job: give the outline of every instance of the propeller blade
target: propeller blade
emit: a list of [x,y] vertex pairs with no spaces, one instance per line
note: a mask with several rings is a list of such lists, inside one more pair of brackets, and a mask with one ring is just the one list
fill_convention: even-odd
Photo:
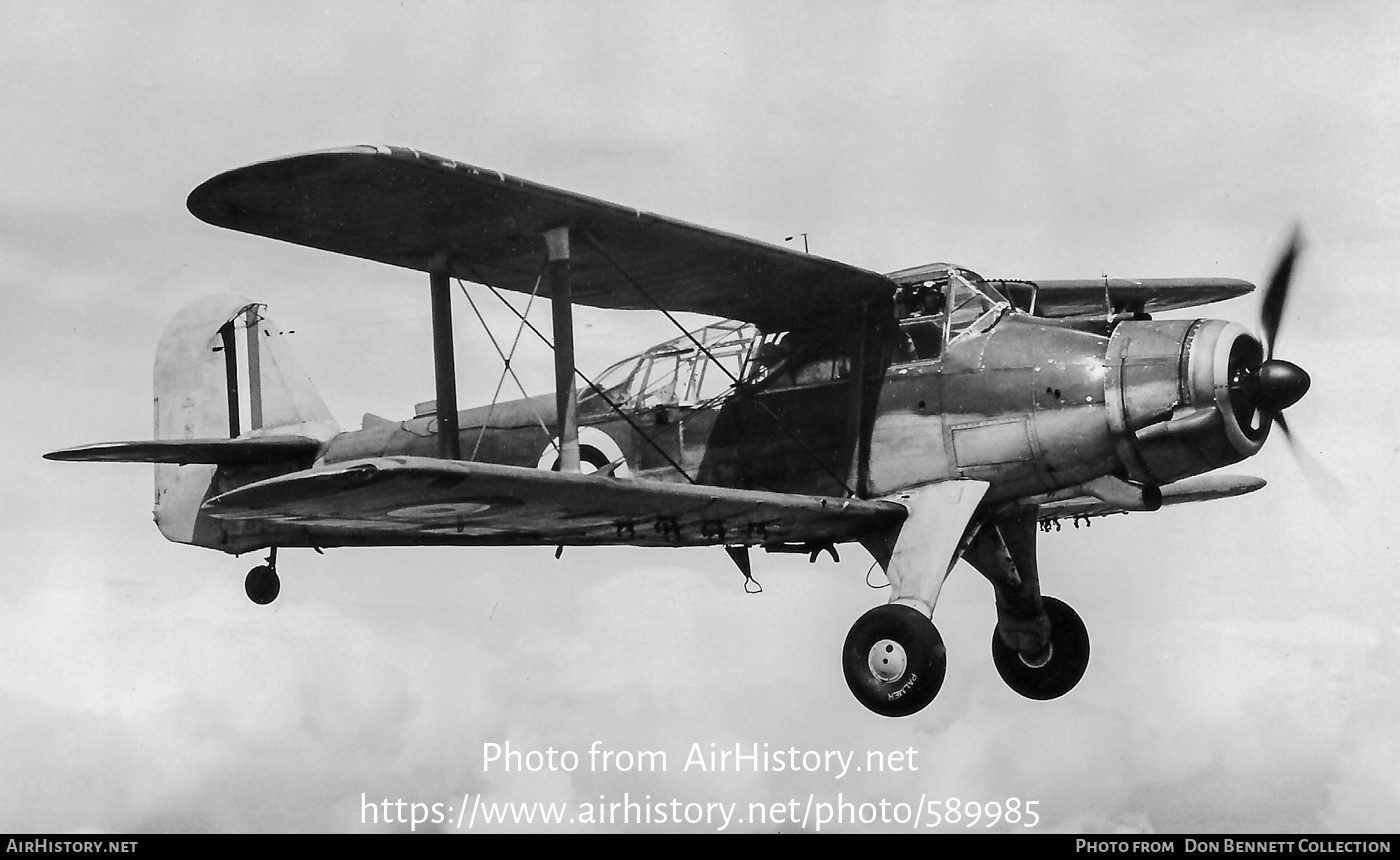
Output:
[[1337,511],[1349,509],[1352,501],[1351,496],[1341,481],[1305,449],[1289,429],[1281,411],[1268,413],[1274,422],[1279,426],[1288,442],[1291,454],[1313,492],[1325,502],[1331,510]]
[[1240,369],[1237,382],[1231,382],[1232,394],[1237,394],[1243,407],[1252,410],[1257,409],[1275,423],[1286,439],[1292,456],[1315,494],[1324,499],[1332,511],[1350,507],[1350,495],[1341,482],[1303,447],[1288,426],[1283,410],[1300,400],[1310,387],[1310,376],[1300,367],[1290,362],[1273,359],[1274,348],[1287,302],[1296,261],[1304,246],[1300,226],[1296,226],[1266,285],[1260,307],[1260,320],[1266,359],[1256,367]]
[[1288,245],[1278,262],[1265,289],[1261,306],[1261,323],[1266,349],[1266,358],[1272,359],[1274,346],[1289,292],[1294,265],[1303,246],[1300,227],[1296,226]]

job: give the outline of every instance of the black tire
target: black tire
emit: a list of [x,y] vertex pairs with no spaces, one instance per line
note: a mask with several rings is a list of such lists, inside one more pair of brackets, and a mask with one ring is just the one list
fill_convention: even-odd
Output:
[[261,565],[250,570],[245,580],[245,590],[250,600],[256,604],[261,605],[269,604],[274,601],[280,592],[280,579],[273,569],[265,565]]
[[1086,626],[1074,610],[1058,599],[1046,596],[1041,599],[1051,626],[1049,659],[1041,666],[1032,666],[1016,651],[1004,643],[997,631],[993,632],[992,653],[996,667],[1006,684],[1014,691],[1027,698],[1045,701],[1063,696],[1076,686],[1085,673],[1090,655],[1090,644]]
[[887,604],[872,609],[860,617],[851,628],[843,648],[843,668],[848,685],[855,697],[868,709],[883,716],[900,717],[915,713],[929,704],[940,690],[946,671],[946,649],[939,633],[931,621],[916,609],[900,604]]

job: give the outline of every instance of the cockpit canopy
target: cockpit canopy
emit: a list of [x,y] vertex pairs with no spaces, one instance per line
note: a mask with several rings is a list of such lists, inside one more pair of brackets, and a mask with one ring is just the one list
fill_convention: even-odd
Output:
[[757,332],[754,324],[724,320],[655,346],[643,353],[616,363],[600,374],[593,382],[598,390],[582,393],[581,402],[601,394],[615,408],[640,410],[661,406],[699,406],[725,396],[741,376]]
[[[851,365],[849,332],[834,323],[831,328],[761,333],[754,324],[725,320],[675,338],[609,367],[594,380],[595,389],[581,393],[581,403],[602,396],[614,409],[641,410],[662,406],[695,407],[714,403],[731,393],[738,380],[770,390],[827,384],[848,379]],[[1013,305],[977,273],[941,262],[894,272],[888,276],[897,285],[895,307],[902,337],[895,364],[939,358],[945,345],[961,336],[988,331]]]
[[887,276],[896,283],[896,315],[901,320],[913,317],[934,315],[950,309],[953,325],[960,331],[988,312],[1011,307],[1011,302],[977,273],[971,270],[942,263],[935,263],[893,272]]
[[643,410],[659,407],[696,407],[713,405],[731,393],[740,379],[746,385],[761,385],[767,390],[815,385],[847,379],[850,367],[849,344],[841,336],[810,330],[761,334],[754,324],[725,320],[673,339],[609,367],[593,381],[597,389],[581,395],[581,404],[601,395],[616,409]]
[[935,263],[891,273],[888,277],[897,284],[895,309],[902,336],[900,352],[895,357],[896,363],[930,360],[941,355],[944,345],[966,335],[989,331],[1012,307],[1011,302],[979,275],[971,270],[942,263]]

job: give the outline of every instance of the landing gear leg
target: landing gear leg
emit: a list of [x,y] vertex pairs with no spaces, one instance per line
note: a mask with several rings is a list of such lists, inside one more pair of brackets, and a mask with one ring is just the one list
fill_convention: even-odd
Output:
[[967,526],[988,485],[978,481],[952,481],[908,491],[897,498],[908,509],[908,518],[893,532],[865,536],[862,541],[886,572],[891,584],[891,602],[868,611],[853,625],[843,647],[843,669],[850,690],[865,707],[883,716],[903,717],[922,709],[938,694],[946,672],[946,648],[930,617],[945,579],[968,537]]
[[276,571],[276,547],[272,547],[266,565],[260,565],[250,570],[245,579],[245,590],[250,600],[259,605],[266,605],[275,600],[280,591],[280,581]]
[[1089,640],[1085,624],[1066,603],[1041,594],[1035,553],[1036,521],[1034,510],[983,523],[964,556],[995,588],[998,619],[992,642],[993,659],[1001,676],[1010,688],[1029,699],[1048,700],[1062,696],[1076,686],[1085,672],[1089,657]]

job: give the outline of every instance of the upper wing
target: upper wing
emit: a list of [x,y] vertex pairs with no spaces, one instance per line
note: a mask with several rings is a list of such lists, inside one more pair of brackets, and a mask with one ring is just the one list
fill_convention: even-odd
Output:
[[[1241,495],[1261,489],[1267,484],[1263,479],[1249,476],[1221,475],[1201,475],[1172,483],[1161,488],[1163,506],[1191,503]],[[1067,517],[1092,517],[1128,512],[1123,508],[1089,495],[1041,504],[1038,509],[1038,519],[1044,521]]]
[[1156,312],[1205,304],[1247,294],[1255,288],[1249,281],[1225,278],[1099,279],[1023,281],[989,280],[1021,310],[1030,310],[1034,298],[1034,313],[1039,316],[1057,318],[1081,316],[1103,316],[1110,305],[1115,312]]
[[564,191],[405,148],[363,146],[291,156],[236,169],[207,180],[190,194],[187,206],[198,218],[215,225],[422,271],[446,268],[454,277],[527,293],[535,288],[545,254],[544,231],[570,225],[574,301],[604,308],[690,311],[753,322],[770,329],[787,328],[861,304],[890,301],[895,287],[888,279],[874,272]]
[[854,500],[562,473],[520,467],[416,457],[392,457],[356,461],[328,468],[306,470],[254,483],[207,500],[201,510],[217,518],[290,525],[330,538],[325,543],[417,542],[428,543],[701,545],[853,540],[868,531],[898,525],[906,515],[905,507],[892,502]]

